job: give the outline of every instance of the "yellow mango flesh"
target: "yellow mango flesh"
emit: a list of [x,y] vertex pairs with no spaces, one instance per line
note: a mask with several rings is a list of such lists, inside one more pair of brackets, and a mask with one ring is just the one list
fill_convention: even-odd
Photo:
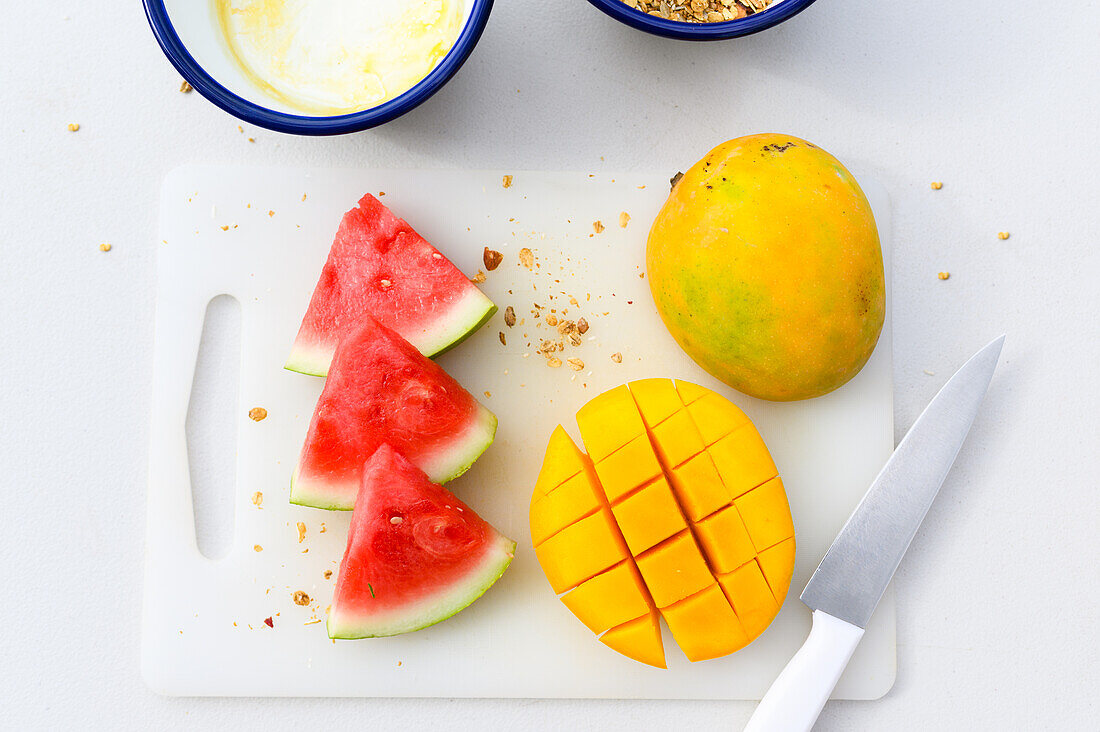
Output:
[[701,661],[728,655],[747,645],[751,639],[718,584],[712,584],[698,593],[662,610],[662,615],[678,644],[690,661]]
[[573,523],[597,511],[602,506],[602,493],[591,467],[587,467],[544,495],[535,492],[530,510],[530,522],[532,543],[536,546]]
[[611,629],[600,636],[599,640],[609,647],[634,660],[659,668],[666,668],[662,639],[657,614],[653,612]]
[[562,602],[594,633],[598,634],[647,613],[652,606],[646,588],[633,562],[626,561],[586,581],[562,597]]
[[550,492],[567,479],[579,473],[590,462],[585,454],[579,450],[571,438],[566,432],[563,427],[559,425],[553,431],[547,446],[543,464],[536,482],[535,495],[544,495]]
[[638,568],[658,608],[663,608],[701,590],[715,580],[690,532],[685,531],[650,551],[636,558]]
[[865,365],[879,337],[885,314],[885,280],[879,236],[870,205],[853,176],[836,158],[811,143],[788,135],[764,134],[734,139],[713,149],[678,181],[652,225],[647,244],[647,275],[658,312],[675,340],[701,366],[721,381],[752,396],[773,400],[805,399],[828,393],[850,380]]
[[621,501],[612,508],[615,519],[632,554],[636,556],[678,533],[687,529],[687,523],[680,511],[677,501],[667,481],[662,477]]
[[723,656],[745,646],[766,629],[782,605],[794,570],[794,526],[782,482],[763,440],[743,412],[722,397],[698,385],[664,379],[649,379],[618,387],[595,398],[577,413],[588,456],[580,451],[560,426],[552,436],[531,504],[531,529],[538,559],[552,587],[566,605],[608,646],[643,663],[665,668],[658,618],[662,616],[683,651],[693,661]]
[[603,510],[572,524],[535,547],[536,556],[555,592],[560,593],[570,589],[627,558],[629,554],[608,509]]

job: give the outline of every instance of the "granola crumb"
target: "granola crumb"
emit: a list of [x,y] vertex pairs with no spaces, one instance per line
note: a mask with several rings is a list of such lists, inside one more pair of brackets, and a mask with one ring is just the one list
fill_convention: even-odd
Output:
[[631,217],[627,212],[626,212],[624,211],[619,214],[619,227],[626,229]]
[[502,346],[506,346],[507,345],[505,333],[501,331],[502,332],[498,332],[498,338]]
[[262,407],[255,407],[249,410],[248,416],[254,421],[258,422],[263,420],[269,415],[266,409]]
[[112,245],[109,243],[101,243],[99,246],[99,250],[103,252],[108,252],[112,249]]
[[252,494],[251,501],[256,507],[262,507],[263,499],[263,492],[257,491]]
[[934,376],[936,373],[932,371],[924,368],[923,373],[929,376]]
[[229,230],[229,226],[227,225],[223,225],[220,227],[222,231],[227,231]]
[[935,190],[939,190],[943,188],[943,183],[939,181],[935,181],[931,183],[931,189]]
[[1002,231],[997,234],[998,239],[1001,240],[1006,240],[1010,238],[1010,233],[1006,231]]
[[297,534],[298,536],[298,543],[302,543],[304,541],[306,534],[306,525],[300,521],[296,523]]
[[945,272],[939,272],[937,277],[941,280],[945,280],[949,279],[951,273],[943,271]]
[[594,231],[597,235],[604,231],[604,226],[600,220],[595,220],[592,225]]
[[557,316],[552,313],[547,315],[545,321],[549,326],[557,326],[559,322]]
[[505,325],[510,328],[516,324],[516,319],[515,312],[513,306],[510,305],[505,308],[504,319]]
[[568,358],[567,361],[571,368],[575,371],[579,371],[583,370],[585,366],[583,360],[576,358]]
[[510,188],[513,183],[513,175],[504,175],[502,178],[502,184],[503,188]]
[[293,600],[296,605],[303,606],[309,605],[311,600],[309,595],[305,591],[298,590],[293,593]]
[[304,193],[302,195],[301,201],[303,201],[303,202],[307,200],[307,195],[308,194]]
[[529,248],[524,247],[520,249],[518,256],[519,256],[520,264],[530,270],[533,269],[534,263],[534,258],[533,251]]
[[259,544],[255,544],[253,547],[254,552],[261,552],[263,551],[263,547]]
[[581,317],[576,323],[577,332],[582,335],[588,332],[589,328],[590,328],[589,324],[585,318]]
[[611,355],[611,360],[615,363],[622,363],[622,355],[619,351]]
[[479,269],[476,275],[470,278],[471,283],[479,284],[486,281],[486,276],[484,272]]
[[75,132],[79,130],[80,128],[80,124],[78,123],[69,123],[68,126],[68,130],[71,132]]
[[276,214],[275,213],[273,210],[269,210],[268,212],[268,216],[271,217],[272,217]]
[[326,533],[327,529],[324,522],[321,522],[320,525],[319,532],[317,533],[322,533],[320,534]]
[[253,143],[256,141],[255,138],[251,137],[249,137],[247,138],[248,142]]
[[547,365],[552,368],[557,368],[562,366],[562,362],[559,358],[551,356],[547,361]]
[[483,251],[483,261],[486,271],[494,271],[503,261],[503,256],[501,252],[485,247]]
[[179,90],[180,93],[189,93],[192,91],[192,87],[187,80],[183,80],[180,85]]
[[670,188],[675,188],[675,187],[683,177],[685,175],[679,171],[670,178]]
[[323,573],[323,578],[327,580],[331,578],[333,573],[332,570],[325,570]]

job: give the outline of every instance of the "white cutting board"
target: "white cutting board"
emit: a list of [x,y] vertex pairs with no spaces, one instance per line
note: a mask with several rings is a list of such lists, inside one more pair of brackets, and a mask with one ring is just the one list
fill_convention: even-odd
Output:
[[[709,377],[678,349],[655,313],[643,272],[646,230],[668,192],[668,172],[620,175],[502,171],[319,170],[189,167],[174,171],[162,186],[142,659],[143,675],[153,689],[173,695],[527,697],[758,699],[808,634],[811,616],[796,597],[835,535],[893,448],[890,320],[870,362],[852,382],[826,397],[799,403],[765,403],[734,392]],[[483,245],[504,252],[504,262],[481,286],[501,310],[487,326],[439,362],[499,416],[497,440],[468,473],[447,486],[518,544],[515,560],[502,579],[471,607],[441,624],[406,636],[339,643],[328,641],[322,619],[334,585],[322,572],[338,568],[350,515],[289,505],[289,478],[323,381],[281,368],[342,214],[365,192],[385,191],[384,201],[470,275],[479,271]],[[576,436],[574,413],[589,398],[624,381],[655,376],[694,380],[730,397],[753,419],[771,449],[789,493],[799,546],[791,592],[773,626],[749,647],[727,658],[690,665],[666,632],[667,672],[643,666],[605,648],[555,597],[537,565],[526,524],[529,498],[548,435],[560,421]],[[226,474],[219,489],[235,511],[229,555],[212,562],[197,551],[185,426],[194,370],[208,301],[227,292],[242,306],[236,477]],[[895,678],[895,607],[892,589],[884,598],[833,697],[870,700],[888,692]],[[529,313],[533,301],[589,319],[591,339],[571,353],[585,362],[584,372],[550,368],[533,352],[538,334]],[[889,202],[880,186],[863,177],[889,257]],[[539,266],[533,273],[517,263],[520,247],[534,249]],[[502,313],[510,304],[527,326],[506,329]],[[269,410],[267,419],[254,423],[246,414],[256,405]],[[293,604],[296,589],[314,598],[308,608]],[[307,526],[306,540],[298,543],[298,521]],[[255,491],[263,492],[262,510],[251,503]],[[632,217],[625,230],[618,225],[623,210]],[[510,189],[500,184],[506,172],[515,174]]]

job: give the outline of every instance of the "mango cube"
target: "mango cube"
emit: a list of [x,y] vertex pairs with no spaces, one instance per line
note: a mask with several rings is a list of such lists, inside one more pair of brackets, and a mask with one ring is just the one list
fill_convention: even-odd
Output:
[[689,405],[695,401],[713,393],[711,390],[693,383],[679,380],[675,380],[675,387],[684,405]]
[[684,532],[636,558],[637,565],[654,601],[659,608],[663,608],[699,591],[715,581],[695,541],[689,532]]
[[719,583],[728,600],[750,640],[755,639],[769,626],[778,612],[779,606],[759,566],[756,561],[750,561],[732,572],[718,576]]
[[577,413],[577,420],[584,443],[591,459],[597,463],[629,442],[639,436],[645,435],[645,427],[633,397],[625,384],[596,397],[583,406]]
[[599,639],[605,645],[634,660],[662,669],[666,668],[662,639],[658,619],[656,613],[651,613],[608,630]]
[[714,393],[710,393],[691,404],[686,408],[698,429],[706,446],[711,445],[737,429],[751,422],[741,409],[728,400]]
[[762,438],[753,426],[749,423],[711,445],[708,450],[731,496],[735,498],[773,478],[778,474],[775,464]]
[[705,443],[694,421],[686,411],[681,410],[651,429],[652,438],[658,455],[666,467],[671,468],[682,464],[705,449]]
[[[632,561],[625,561],[606,571],[596,575],[561,597],[561,601],[596,635],[648,612],[654,608],[636,567]],[[769,590],[768,599],[772,598]]]
[[569,526],[551,537],[535,548],[536,556],[555,593],[559,594],[576,586],[627,558],[629,553],[608,510],[604,509]]
[[726,655],[746,646],[750,640],[718,584],[714,583],[701,591],[669,607],[663,608],[661,612],[673,636],[690,661],[706,660]]
[[615,519],[632,554],[636,556],[677,533],[687,529],[687,524],[667,481],[662,477],[626,498],[612,508]]
[[735,499],[735,504],[745,524],[754,545],[759,552],[795,535],[787,498],[780,478],[775,478]]
[[629,387],[645,423],[650,430],[677,412],[683,409],[683,404],[671,379],[654,378],[630,382]]
[[716,467],[709,454],[705,452],[692,458],[682,465],[671,470],[670,481],[682,508],[690,520],[696,522],[729,503],[730,495]]
[[719,573],[729,572],[753,560],[757,553],[748,531],[736,507],[728,506],[695,524],[695,533],[712,568]]
[[796,544],[794,536],[759,553],[757,560],[778,604],[782,604],[788,592],[792,576],[795,558]]
[[566,527],[598,510],[602,503],[602,494],[596,480],[595,475],[591,468],[585,468],[545,495],[540,496],[536,493],[536,497],[530,508],[530,523],[532,542],[536,546]]
[[587,456],[579,450],[564,428],[559,424],[552,433],[545,454],[544,461],[535,485],[535,493],[544,495],[550,492],[562,483],[580,472],[589,461]]
[[608,500],[614,503],[635,489],[662,475],[662,470],[648,436],[644,433],[596,464],[595,469]]

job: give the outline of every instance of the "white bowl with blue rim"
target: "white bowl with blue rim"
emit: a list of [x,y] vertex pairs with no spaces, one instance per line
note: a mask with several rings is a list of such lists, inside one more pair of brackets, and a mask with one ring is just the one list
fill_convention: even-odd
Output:
[[169,60],[188,83],[205,98],[232,115],[250,124],[281,132],[304,135],[332,135],[359,131],[385,123],[409,111],[429,98],[453,76],[467,59],[480,38],[492,8],[493,0],[466,0],[464,10],[465,16],[458,36],[450,50],[423,79],[403,93],[376,106],[350,113],[334,115],[309,115],[280,104],[251,81],[233,56],[225,42],[213,2],[192,0],[143,0],[148,21],[160,46]]

